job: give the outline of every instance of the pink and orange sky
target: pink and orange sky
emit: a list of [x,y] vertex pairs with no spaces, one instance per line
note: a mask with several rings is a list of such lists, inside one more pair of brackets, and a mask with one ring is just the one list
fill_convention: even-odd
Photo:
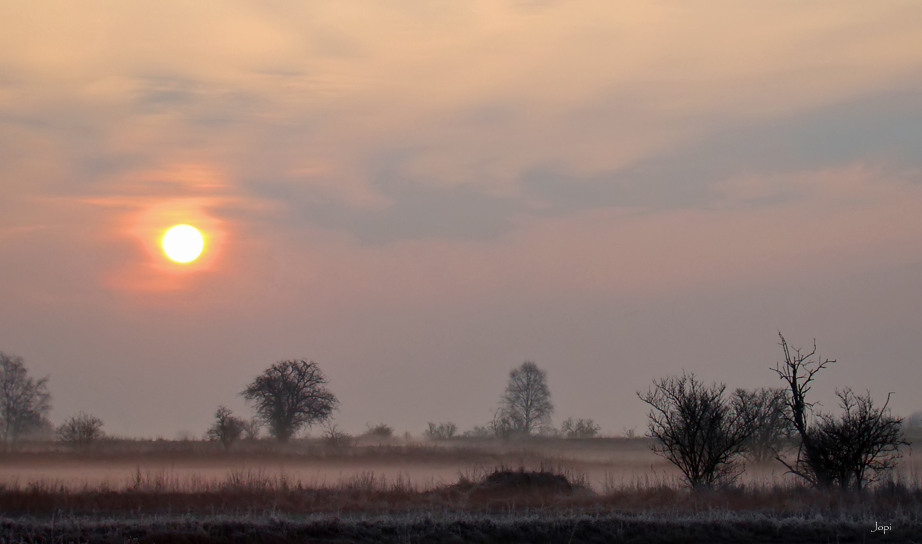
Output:
[[[170,437],[204,433],[219,403],[249,414],[239,393],[260,371],[281,358],[307,358],[320,363],[341,403],[336,421],[351,433],[381,421],[418,435],[429,421],[455,421],[463,430],[490,420],[510,369],[528,358],[547,370],[558,422],[567,417],[592,417],[609,433],[645,429],[645,406],[634,396],[656,377],[686,369],[734,388],[780,385],[769,369],[780,358],[777,330],[798,346],[817,340],[822,355],[840,360],[819,379],[816,398],[832,410],[835,387],[866,389],[904,415],[922,408],[917,386],[922,382],[922,153],[922,4],[915,2],[788,2],[436,1],[266,2],[162,1],[0,2],[0,350],[23,356],[33,375],[49,375],[55,424],[80,410],[96,414],[113,435]],[[158,248],[159,235],[174,223],[193,223],[207,235],[206,253],[192,265],[171,264]]]

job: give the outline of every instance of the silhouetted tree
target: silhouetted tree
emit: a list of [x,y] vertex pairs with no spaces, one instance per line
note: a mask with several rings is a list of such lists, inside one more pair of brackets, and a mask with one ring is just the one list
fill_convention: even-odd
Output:
[[268,427],[271,434],[279,441],[285,442],[305,425],[309,426],[327,419],[335,408],[338,402],[335,396],[325,387],[326,380],[317,363],[301,360],[279,361],[255,379],[242,393],[246,399],[255,403],[257,415]]
[[102,430],[103,424],[102,420],[95,416],[81,412],[67,420],[55,431],[59,440],[64,443],[74,446],[81,449],[89,447],[94,442],[103,438],[104,434]]
[[498,416],[500,423],[515,433],[528,435],[549,425],[553,407],[547,385],[546,371],[539,369],[534,362],[527,361],[510,372],[509,379]]
[[733,407],[724,397],[725,384],[704,385],[696,379],[695,374],[684,373],[680,376],[654,380],[652,388],[645,393],[637,393],[639,398],[651,407],[649,415],[649,435],[656,439],[653,450],[679,468],[689,487],[708,487],[732,483],[742,470],[736,458],[742,451],[747,436],[745,428]]
[[732,397],[734,409],[739,416],[748,436],[744,448],[744,455],[755,463],[763,463],[775,459],[785,443],[792,438],[794,430],[787,415],[786,391],[781,388],[761,388],[750,391],[737,388]]
[[428,422],[428,428],[424,432],[425,437],[430,440],[445,440],[453,438],[457,432],[457,426],[451,422],[440,423]]
[[582,438],[592,438],[597,436],[600,430],[600,426],[595,423],[592,419],[579,419],[567,418],[561,425],[560,433],[567,438],[579,439]]
[[849,389],[836,392],[843,412],[839,418],[829,414],[812,415],[813,404],[807,401],[806,396],[817,373],[836,361],[831,359],[819,360],[815,341],[810,352],[790,347],[779,331],[780,344],[784,355],[784,363],[778,364],[773,370],[787,385],[787,416],[800,438],[795,459],[789,460],[779,455],[778,459],[794,474],[819,487],[861,488],[895,466],[900,456],[899,446],[906,444],[902,432],[902,419],[893,417],[888,410],[889,396],[882,407],[876,407],[869,393],[857,396]]
[[22,358],[0,352],[0,423],[4,444],[10,444],[22,435],[41,426],[50,408],[50,395],[47,390],[48,377],[37,380],[29,377]]
[[234,416],[231,410],[224,406],[219,406],[215,414],[215,422],[207,432],[208,439],[220,441],[225,449],[229,449],[232,444],[239,439],[244,432],[247,424],[244,420]]

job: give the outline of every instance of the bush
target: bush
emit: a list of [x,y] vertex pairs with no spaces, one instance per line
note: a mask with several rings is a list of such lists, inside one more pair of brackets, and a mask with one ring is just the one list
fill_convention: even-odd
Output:
[[331,421],[327,421],[323,426],[324,430],[323,440],[326,445],[336,449],[343,449],[352,447],[355,443],[355,439],[350,435],[344,432],[340,431],[337,425]]
[[445,440],[453,438],[457,432],[457,427],[454,423],[446,422],[437,424],[429,421],[428,428],[424,433],[425,437],[430,440]]
[[744,455],[750,460],[756,463],[765,463],[776,458],[783,447],[793,437],[795,430],[787,415],[786,392],[780,388],[762,388],[750,391],[737,388],[732,397],[734,408],[740,416],[742,425],[746,427],[747,440],[744,449]]
[[560,433],[565,437],[573,439],[594,438],[599,434],[600,426],[591,419],[587,418],[585,419],[581,418],[576,420],[572,418],[567,418],[561,425]]
[[721,384],[704,385],[692,374],[684,373],[680,376],[658,379],[647,393],[638,393],[639,398],[650,406],[649,420],[649,435],[657,440],[653,448],[655,453],[663,457],[680,469],[688,485],[693,488],[732,484],[741,470],[735,458],[742,452],[745,441],[748,437],[738,414],[724,397],[725,385]]
[[890,395],[882,406],[876,406],[869,392],[862,395],[856,394],[849,389],[837,392],[843,414],[838,417],[828,414],[813,415],[812,404],[806,398],[816,374],[836,361],[832,359],[819,360],[815,340],[811,351],[807,352],[789,346],[779,331],[780,342],[784,355],[784,363],[779,363],[773,370],[786,384],[787,414],[800,439],[795,459],[778,458],[790,471],[817,487],[861,488],[893,469],[901,456],[900,445],[907,445],[902,432],[902,419],[892,416],[888,408]]
[[260,436],[262,425],[259,419],[253,418],[249,420],[244,422],[243,431],[243,438],[246,440],[256,440],[260,438]]
[[461,436],[465,438],[478,438],[480,439],[493,437],[494,435],[492,428],[488,425],[481,425],[474,427],[470,430],[463,432]]
[[57,430],[57,436],[61,442],[80,448],[86,448],[99,439],[103,438],[104,434],[102,430],[103,422],[97,417],[82,412],[65,421]]
[[380,423],[375,425],[369,425],[367,430],[363,436],[373,438],[385,440],[393,437],[394,431],[392,427],[384,423]]
[[239,418],[235,417],[229,409],[223,406],[219,406],[215,415],[216,420],[212,427],[208,430],[207,435],[209,439],[220,441],[225,449],[229,449],[231,445],[242,436],[248,424]]

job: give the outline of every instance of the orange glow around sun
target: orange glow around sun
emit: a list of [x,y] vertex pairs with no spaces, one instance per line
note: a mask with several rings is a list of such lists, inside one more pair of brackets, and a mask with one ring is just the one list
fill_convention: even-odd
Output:
[[107,237],[122,248],[121,257],[113,262],[104,275],[103,283],[117,290],[136,293],[155,293],[188,291],[214,281],[227,261],[226,243],[234,226],[214,211],[237,205],[235,198],[224,194],[224,178],[220,171],[205,164],[178,164],[136,174],[132,179],[126,194],[91,198],[84,201],[104,209],[111,221],[108,226]]
[[222,258],[227,225],[208,211],[216,204],[213,199],[193,197],[164,199],[154,203],[142,203],[134,212],[125,215],[126,223],[124,232],[133,238],[139,251],[135,259],[126,261],[118,271],[113,271],[110,283],[123,290],[142,292],[176,291],[192,288],[208,278],[219,268]]

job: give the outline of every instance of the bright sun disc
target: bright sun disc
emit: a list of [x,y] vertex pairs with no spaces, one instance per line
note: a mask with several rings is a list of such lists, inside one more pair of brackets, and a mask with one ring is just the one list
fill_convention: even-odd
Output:
[[162,246],[165,253],[171,260],[180,263],[187,263],[193,261],[201,254],[204,247],[204,240],[202,234],[194,227],[184,224],[172,226],[164,235],[162,241]]

